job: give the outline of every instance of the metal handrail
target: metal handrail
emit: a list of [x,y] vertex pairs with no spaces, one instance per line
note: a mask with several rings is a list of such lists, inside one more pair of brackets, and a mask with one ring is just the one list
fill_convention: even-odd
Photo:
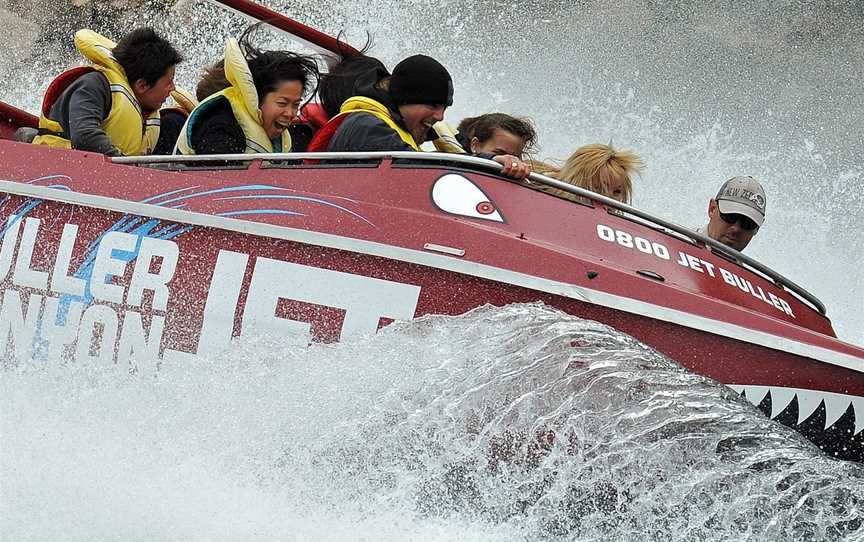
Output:
[[[459,163],[498,172],[504,167],[495,161],[468,155],[430,152],[396,151],[392,152],[378,151],[374,152],[323,152],[199,155],[132,156],[111,158],[112,163],[125,164],[153,164],[221,162],[284,161],[315,160],[356,160],[409,159],[413,161]],[[799,285],[768,267],[734,249],[697,232],[613,199],[536,173],[531,173],[528,178],[535,183],[551,187],[602,203],[605,207],[619,210],[680,234],[695,241],[699,241],[739,264],[743,264],[757,271],[806,302],[823,315],[827,315],[826,307],[819,299]]]

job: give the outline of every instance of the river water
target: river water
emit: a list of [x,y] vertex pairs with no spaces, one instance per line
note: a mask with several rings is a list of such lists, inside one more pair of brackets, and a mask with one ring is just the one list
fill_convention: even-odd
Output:
[[428,317],[390,327],[363,341],[294,350],[264,336],[213,359],[127,374],[117,369],[53,364],[4,372],[0,380],[2,500],[0,510],[2,540],[624,540],[639,541],[684,540],[864,540],[864,466],[829,459],[798,434],[767,419],[729,389],[688,372],[629,337],[600,324],[571,317],[537,304],[480,309],[459,317]]
[[[364,341],[291,350],[268,336],[239,346],[217,359],[130,375],[111,369],[62,365],[57,361],[0,372],[0,540],[844,540],[864,541],[864,471],[859,465],[830,460],[795,433],[768,420],[726,388],[684,371],[667,359],[607,327],[533,305],[481,310],[456,318],[434,317],[392,326]],[[768,219],[747,252],[822,297],[842,338],[864,345],[864,244],[855,228],[864,221],[862,168],[856,152],[864,140],[864,98],[860,90],[864,12],[852,2],[713,2],[581,2],[409,1],[368,0],[348,3],[272,2],[268,4],[333,34],[344,28],[353,43],[362,43],[365,28],[375,35],[374,53],[392,67],[402,55],[432,53],[453,71],[457,92],[450,120],[494,110],[529,116],[539,125],[543,157],[563,158],[581,143],[610,141],[641,154],[649,166],[636,183],[635,204],[686,225],[701,225],[711,193],[730,175],[754,174],[769,192]],[[0,98],[35,111],[53,74],[74,62],[74,54],[57,46],[65,29],[87,24],[101,31],[152,23],[181,45],[189,58],[179,71],[179,81],[193,88],[200,64],[217,59],[224,37],[237,33],[245,23],[201,2],[183,1],[165,14],[154,0],[106,19],[101,8],[70,13],[60,2],[7,1],[0,8],[25,15],[15,23],[17,45],[1,52]]]

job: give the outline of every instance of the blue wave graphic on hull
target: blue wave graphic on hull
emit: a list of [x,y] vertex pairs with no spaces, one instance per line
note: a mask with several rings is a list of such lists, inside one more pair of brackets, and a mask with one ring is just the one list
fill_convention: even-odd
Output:
[[[222,202],[252,200],[279,200],[311,203],[336,209],[346,213],[376,228],[373,223],[361,215],[342,205],[320,198],[305,196],[284,194],[284,192],[295,192],[291,189],[263,184],[247,184],[197,191],[200,186],[193,186],[174,190],[145,198],[140,202],[177,209],[187,208],[188,201],[200,198],[208,198],[223,194],[242,194],[225,197],[213,198],[213,201]],[[290,216],[307,216],[307,214],[287,209],[229,209],[223,211],[215,212],[215,216],[244,216],[274,214]],[[354,203],[356,202],[348,198],[339,198]],[[267,194],[254,193],[263,191],[271,193]]]

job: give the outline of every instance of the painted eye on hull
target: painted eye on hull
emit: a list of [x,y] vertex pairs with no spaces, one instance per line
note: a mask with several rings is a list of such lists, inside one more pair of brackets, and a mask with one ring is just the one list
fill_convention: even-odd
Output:
[[477,204],[476,208],[477,212],[483,215],[489,215],[495,212],[495,207],[490,203],[492,202],[484,201]]
[[464,176],[450,173],[443,176],[435,181],[432,191],[432,198],[435,205],[441,210],[447,213],[457,215],[504,223],[504,219],[490,199],[478,186]]

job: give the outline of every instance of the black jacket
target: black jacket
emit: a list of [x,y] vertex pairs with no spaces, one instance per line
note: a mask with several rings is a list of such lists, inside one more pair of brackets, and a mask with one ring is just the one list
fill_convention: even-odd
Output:
[[402,140],[398,133],[384,122],[370,113],[358,112],[349,114],[336,131],[329,144],[328,151],[333,152],[406,151],[415,151],[412,147]]
[[[403,141],[399,135],[383,121],[369,113],[357,112],[349,115],[336,131],[328,147],[328,152],[363,152],[386,151],[415,151],[412,147]],[[496,156],[489,153],[472,153],[468,150],[468,155],[491,160]]]
[[189,139],[189,144],[197,154],[203,155],[216,154],[235,154],[244,153],[246,146],[246,139],[241,127],[235,117],[228,99],[220,99],[200,113],[200,117],[195,119]]

